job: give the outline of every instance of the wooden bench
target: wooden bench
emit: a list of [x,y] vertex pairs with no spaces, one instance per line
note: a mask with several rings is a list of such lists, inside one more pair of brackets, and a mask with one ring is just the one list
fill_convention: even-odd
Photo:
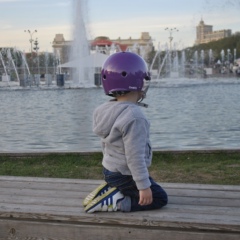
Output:
[[85,213],[82,206],[82,199],[102,181],[92,180],[59,179],[19,177],[8,177],[2,176],[0,179],[0,240],[79,240],[84,239],[103,240],[114,239],[175,240],[227,240],[229,239],[240,240],[240,186],[185,184],[181,184],[167,183],[161,184],[166,190],[169,196],[169,204],[165,207],[159,210],[127,213],[115,212],[105,212],[90,214]]

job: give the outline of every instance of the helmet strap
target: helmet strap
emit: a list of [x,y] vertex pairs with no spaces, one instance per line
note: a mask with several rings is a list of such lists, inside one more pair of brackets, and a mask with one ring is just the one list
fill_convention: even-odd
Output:
[[138,102],[137,104],[142,107],[148,108],[148,104],[146,104],[142,102]]
[[145,97],[146,99],[146,91],[142,91],[142,97],[139,99],[137,103],[139,106],[147,108],[148,106],[149,105],[142,102]]

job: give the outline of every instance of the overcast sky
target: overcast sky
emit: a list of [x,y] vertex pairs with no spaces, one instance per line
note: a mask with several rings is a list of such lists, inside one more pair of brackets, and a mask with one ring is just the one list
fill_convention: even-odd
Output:
[[[196,27],[202,18],[206,24],[213,25],[213,30],[231,29],[233,33],[240,30],[240,0],[122,0],[118,1],[114,0],[85,0],[87,8],[85,17],[87,24],[88,39],[93,39],[98,36],[107,36],[111,39],[122,38],[139,38],[142,32],[149,32],[154,41],[155,46],[167,44],[170,33],[164,28],[177,28],[180,32],[173,32],[174,42],[179,49],[193,45],[196,37]],[[29,29],[32,33],[35,29],[39,32],[33,34],[33,39],[38,38],[40,51],[52,51],[51,44],[56,33],[63,33],[66,40],[72,40],[72,30],[74,10],[73,7],[73,0],[0,0],[0,47],[16,47],[21,50],[29,51],[30,47],[29,38],[29,34],[23,31]]]

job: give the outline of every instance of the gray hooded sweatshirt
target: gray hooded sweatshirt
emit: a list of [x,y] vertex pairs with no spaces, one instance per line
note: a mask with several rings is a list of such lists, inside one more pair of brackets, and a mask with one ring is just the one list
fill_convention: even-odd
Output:
[[151,184],[149,178],[148,168],[151,164],[152,156],[152,152],[149,137],[149,131],[150,125],[148,121],[137,104],[131,102],[109,101],[99,106],[93,113],[93,132],[98,135],[101,139],[103,151],[103,159],[102,163],[105,168],[113,172],[119,172],[124,175],[131,175],[136,183],[138,189],[141,190],[148,188]]

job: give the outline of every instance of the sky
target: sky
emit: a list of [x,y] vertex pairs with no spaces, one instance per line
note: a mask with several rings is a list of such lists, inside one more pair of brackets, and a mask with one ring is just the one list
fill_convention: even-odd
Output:
[[[106,36],[112,39],[123,38],[140,38],[142,32],[148,32],[152,38],[156,48],[166,45],[169,41],[170,31],[165,29],[171,29],[175,28],[179,31],[172,31],[173,43],[179,49],[185,48],[193,45],[196,38],[196,27],[202,18],[205,24],[212,25],[214,31],[226,29],[231,29],[233,33],[240,31],[240,0],[122,0],[118,1],[112,0],[77,0],[84,1],[83,5],[85,10],[84,18],[86,24],[87,36],[89,40],[93,39],[98,36]],[[73,6],[74,0],[0,0],[0,47],[15,47],[20,50],[26,51],[30,51],[30,34],[23,30],[29,30],[32,34],[32,39],[37,39],[39,43],[40,51],[52,51],[51,45],[56,33],[63,33],[65,40],[73,40],[73,31],[74,15],[77,13]]]

